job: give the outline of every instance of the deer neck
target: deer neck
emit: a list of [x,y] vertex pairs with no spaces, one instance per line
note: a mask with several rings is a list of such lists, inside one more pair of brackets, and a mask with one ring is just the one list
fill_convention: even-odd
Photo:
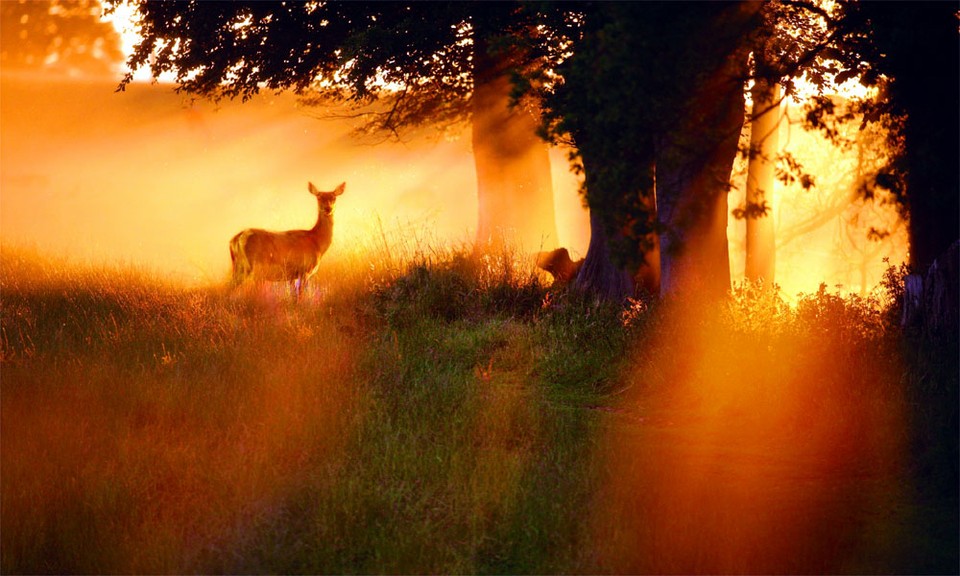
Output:
[[317,221],[313,228],[311,229],[311,233],[317,241],[318,245],[324,249],[329,246],[332,240],[333,228],[333,214],[327,214],[320,209]]

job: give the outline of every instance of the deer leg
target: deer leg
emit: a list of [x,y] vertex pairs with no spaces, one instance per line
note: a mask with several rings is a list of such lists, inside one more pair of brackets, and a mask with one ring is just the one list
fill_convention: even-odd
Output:
[[246,260],[235,239],[230,245],[230,250],[232,269],[230,284],[230,289],[235,289],[240,286],[246,278],[249,271]]
[[295,296],[297,301],[299,301],[303,287],[304,280],[302,276],[298,276],[293,282],[295,291]]
[[234,263],[230,284],[230,289],[236,289],[243,283],[247,276],[246,272],[242,269],[238,263]]

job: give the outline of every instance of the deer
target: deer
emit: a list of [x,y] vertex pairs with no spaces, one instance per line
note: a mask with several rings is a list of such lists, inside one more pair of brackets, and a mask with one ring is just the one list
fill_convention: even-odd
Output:
[[554,282],[559,286],[565,285],[575,280],[583,263],[583,259],[574,261],[570,258],[569,251],[565,248],[559,248],[552,251],[538,252],[536,256],[536,265],[551,274],[554,278]]
[[249,278],[255,281],[288,282],[293,283],[298,300],[305,282],[318,271],[320,260],[332,243],[333,233],[333,213],[336,200],[345,191],[345,181],[329,192],[319,191],[312,182],[308,182],[308,191],[317,198],[318,206],[318,217],[315,225],[310,230],[292,230],[276,232],[253,228],[243,230],[231,239],[229,245],[232,264],[231,287],[235,289]]

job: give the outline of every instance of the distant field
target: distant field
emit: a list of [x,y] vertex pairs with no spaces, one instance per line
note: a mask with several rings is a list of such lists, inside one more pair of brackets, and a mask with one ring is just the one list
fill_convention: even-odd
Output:
[[[141,267],[78,265],[60,258],[4,245],[0,251],[0,524],[2,573],[276,572],[281,573],[523,573],[748,572],[833,573],[956,572],[956,491],[934,489],[948,475],[956,444],[943,440],[938,402],[948,406],[955,361],[939,365],[905,345],[878,301],[843,299],[822,291],[788,309],[769,296],[740,293],[727,305],[694,314],[637,303],[626,311],[548,289],[537,272],[505,255],[476,261],[465,252],[421,246],[380,246],[330,262],[299,304],[281,287],[228,294],[218,287],[190,288]],[[929,410],[910,408],[922,383]]]

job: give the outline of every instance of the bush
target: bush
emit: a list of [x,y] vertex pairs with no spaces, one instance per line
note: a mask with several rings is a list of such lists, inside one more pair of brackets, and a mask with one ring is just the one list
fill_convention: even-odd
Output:
[[394,327],[405,326],[423,317],[434,318],[449,322],[464,319],[477,319],[488,316],[497,315],[528,319],[538,310],[547,290],[532,265],[522,265],[508,252],[492,255],[475,256],[461,251],[444,258],[432,258],[418,255],[400,275],[377,282],[372,292],[373,308]]

